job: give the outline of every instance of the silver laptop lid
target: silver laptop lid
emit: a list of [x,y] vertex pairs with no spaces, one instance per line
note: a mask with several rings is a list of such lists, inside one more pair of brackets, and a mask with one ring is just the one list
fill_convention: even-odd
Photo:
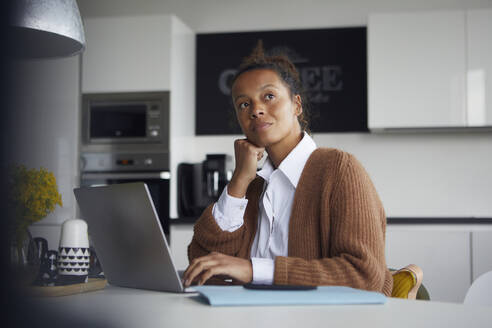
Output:
[[127,183],[104,186],[74,188],[74,193],[80,208],[81,216],[88,224],[89,234],[109,284],[127,287],[165,291],[183,292],[183,287],[173,262],[172,257],[148,188],[145,183]]

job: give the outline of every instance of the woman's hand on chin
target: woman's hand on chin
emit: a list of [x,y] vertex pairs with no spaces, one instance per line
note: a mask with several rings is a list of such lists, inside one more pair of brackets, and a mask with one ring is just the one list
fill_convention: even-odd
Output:
[[221,253],[213,252],[208,255],[194,259],[184,273],[183,278],[185,287],[189,286],[193,283],[200,285],[202,285],[213,276],[218,275],[226,275],[243,283],[248,283],[252,281],[253,275],[252,264],[250,260],[240,258],[226,255]]
[[236,139],[234,145],[236,166],[231,180],[228,186],[228,192],[230,196],[239,198],[244,197],[245,194],[250,182],[254,180],[256,176],[258,161],[262,158],[265,151],[265,148],[257,146],[247,139]]

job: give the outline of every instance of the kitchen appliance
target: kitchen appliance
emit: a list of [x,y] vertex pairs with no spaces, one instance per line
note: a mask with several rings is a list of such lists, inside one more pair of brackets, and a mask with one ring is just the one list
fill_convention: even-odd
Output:
[[[161,170],[163,171],[140,172],[119,172],[115,171],[97,172],[82,172],[81,177],[81,187],[99,186],[135,182],[142,182],[146,183],[148,187],[162,226],[167,239],[169,241],[169,220],[170,174],[168,170]],[[132,161],[130,158],[126,161]],[[140,218],[136,217],[134,218],[137,220]]]
[[147,144],[161,147],[169,145],[168,137],[169,105],[169,92],[140,92],[136,93],[118,93],[82,94],[82,144],[87,145],[112,145],[117,144],[136,145]]
[[86,94],[82,95],[81,159],[80,165],[81,175],[81,186],[86,187],[100,185],[118,184],[132,182],[145,182],[148,187],[162,226],[169,241],[169,209],[170,187],[169,158],[169,92],[133,92],[129,93]]
[[198,217],[207,206],[218,200],[224,188],[230,180],[232,176],[232,157],[226,154],[206,154],[206,160],[200,163],[180,163],[178,166],[178,213],[179,217]]

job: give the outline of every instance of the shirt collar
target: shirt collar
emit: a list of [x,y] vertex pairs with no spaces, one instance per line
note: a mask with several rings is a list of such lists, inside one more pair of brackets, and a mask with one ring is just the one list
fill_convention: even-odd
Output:
[[[313,139],[305,132],[301,141],[296,146],[279,165],[278,169],[288,178],[292,185],[296,188],[306,162],[312,153],[317,147]],[[275,169],[271,161],[268,157],[261,170],[256,173],[266,181],[268,181],[271,175]]]
[[264,179],[265,181],[269,182],[269,179],[271,175],[275,169],[269,157],[267,157],[260,171],[257,172],[257,176],[258,175]]

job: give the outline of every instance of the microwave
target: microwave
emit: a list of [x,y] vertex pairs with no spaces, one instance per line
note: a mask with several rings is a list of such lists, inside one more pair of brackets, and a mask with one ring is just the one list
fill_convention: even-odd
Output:
[[168,145],[169,131],[169,92],[134,92],[130,93],[94,93],[82,95],[82,126],[81,137],[83,146],[100,145],[132,145],[136,146],[144,144],[153,145]]

